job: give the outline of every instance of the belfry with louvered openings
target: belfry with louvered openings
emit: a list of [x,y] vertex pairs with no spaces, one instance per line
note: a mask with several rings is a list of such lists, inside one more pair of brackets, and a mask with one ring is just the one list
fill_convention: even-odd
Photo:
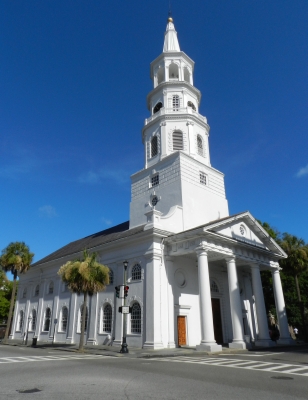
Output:
[[211,166],[209,146],[209,127],[206,117],[200,114],[201,93],[194,85],[194,62],[181,50],[172,18],[168,18],[162,53],[151,63],[150,70],[153,86],[147,97],[149,113],[142,130],[145,158],[144,168],[131,176],[131,197],[129,221],[70,243],[32,265],[28,273],[20,276],[19,287],[10,338],[21,340],[27,332],[30,339],[37,338],[38,342],[79,343],[81,331],[81,314],[84,306],[82,295],[72,294],[56,273],[62,265],[81,256],[85,248],[98,254],[98,260],[109,267],[110,283],[104,291],[90,297],[87,304],[85,340],[87,344],[98,345],[106,344],[121,345],[123,320],[118,310],[123,300],[116,297],[115,286],[123,284],[123,261],[128,260],[127,276],[129,289],[127,302],[131,309],[127,325],[127,342],[129,347],[157,349],[181,346],[196,346],[197,350],[212,352],[219,351],[223,343],[232,348],[243,349],[257,345],[267,347],[277,345],[270,339],[260,271],[265,270],[271,271],[280,337],[278,343],[286,345],[294,343],[290,337],[280,274],[279,260],[286,257],[285,253],[248,211],[230,216],[225,191],[224,174]]

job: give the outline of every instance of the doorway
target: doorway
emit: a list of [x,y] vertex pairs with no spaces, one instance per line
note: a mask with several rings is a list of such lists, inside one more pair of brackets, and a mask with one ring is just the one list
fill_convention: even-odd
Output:
[[186,331],[186,317],[184,316],[177,316],[177,321],[178,339],[178,345],[179,347],[183,346],[187,344]]
[[211,300],[212,304],[213,322],[214,332],[215,341],[219,344],[223,344],[223,340],[222,321],[221,316],[220,299],[216,298],[212,298]]

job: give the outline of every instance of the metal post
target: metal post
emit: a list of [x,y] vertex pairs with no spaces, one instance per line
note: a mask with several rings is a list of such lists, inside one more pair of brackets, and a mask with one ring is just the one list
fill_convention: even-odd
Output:
[[[123,333],[122,344],[121,348],[120,353],[129,353],[128,346],[126,342],[127,326],[127,315],[125,312],[123,315]],[[124,278],[123,297],[124,297],[123,306],[126,306],[126,299],[124,293],[124,289],[127,283],[127,270],[128,262],[126,261],[123,262],[124,268]]]

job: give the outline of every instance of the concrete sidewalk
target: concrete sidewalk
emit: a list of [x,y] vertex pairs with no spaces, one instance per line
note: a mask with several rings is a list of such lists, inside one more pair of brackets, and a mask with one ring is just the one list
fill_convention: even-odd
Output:
[[[296,343],[292,346],[276,346],[265,348],[259,348],[255,347],[248,350],[242,350],[230,349],[227,347],[223,347],[222,351],[214,353],[196,351],[196,347],[185,347],[169,349],[161,349],[155,350],[130,347],[128,355],[120,353],[120,347],[116,346],[98,345],[84,345],[84,354],[91,354],[116,357],[145,358],[166,357],[186,356],[197,357],[208,355],[249,354],[249,352],[269,352],[277,350],[281,350],[285,348],[289,349],[308,346],[307,344],[301,343]],[[78,352],[78,344],[66,344],[54,343],[38,342],[35,348],[38,349],[49,349],[61,351]],[[14,340],[10,340],[6,345],[15,346],[25,346],[25,345],[22,341]],[[31,347],[31,343],[26,346]]]
[[[129,347],[129,354],[124,354],[120,353],[120,347],[116,346],[98,345],[84,345],[84,354],[92,354],[116,357],[148,358],[157,357],[191,356],[207,355],[214,354],[232,354],[247,353],[248,350],[236,350],[225,347],[224,346],[222,352],[213,353],[196,351],[196,347],[185,347],[169,349],[159,349],[157,350]],[[37,342],[36,349],[48,349],[72,352],[78,352],[79,344],[72,344],[48,343]],[[6,345],[13,346],[25,346],[24,342],[17,340],[10,340]],[[32,347],[30,342],[26,347]],[[0,343],[0,345],[5,345],[5,343]]]

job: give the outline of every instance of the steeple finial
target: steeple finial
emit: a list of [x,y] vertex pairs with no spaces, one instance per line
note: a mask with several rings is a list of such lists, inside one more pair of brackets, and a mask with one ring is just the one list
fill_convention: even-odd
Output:
[[180,48],[177,36],[177,33],[174,26],[173,19],[171,16],[171,1],[169,1],[169,8],[166,32],[165,33],[165,37],[163,51],[164,52],[180,51]]

